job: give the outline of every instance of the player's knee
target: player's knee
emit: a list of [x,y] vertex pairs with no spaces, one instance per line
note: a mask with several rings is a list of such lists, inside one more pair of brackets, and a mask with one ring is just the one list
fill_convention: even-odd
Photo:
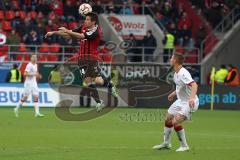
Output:
[[95,83],[99,85],[103,85],[104,84],[104,80],[100,77],[96,77],[95,79]]
[[26,101],[24,100],[27,100],[28,96],[24,96],[23,95],[22,100]]
[[170,116],[166,116],[165,122],[165,126],[169,128],[173,127],[172,120],[173,118]]
[[24,95],[26,96],[24,96],[21,98],[21,102],[25,102],[27,100],[28,96]]
[[167,114],[165,118],[165,124],[167,124],[171,125],[172,123],[172,121],[174,117],[172,115],[168,114]]
[[175,119],[172,120],[172,125],[175,127],[179,125],[179,122]]
[[38,96],[34,96],[34,102],[38,102]]
[[182,130],[183,128],[183,126],[179,124],[174,126],[174,130],[177,132]]
[[172,125],[175,127],[180,125],[182,121],[182,119],[179,119],[175,117],[172,121]]
[[173,127],[172,121],[171,120],[167,120],[166,118],[165,123],[165,127],[171,128],[172,127]]

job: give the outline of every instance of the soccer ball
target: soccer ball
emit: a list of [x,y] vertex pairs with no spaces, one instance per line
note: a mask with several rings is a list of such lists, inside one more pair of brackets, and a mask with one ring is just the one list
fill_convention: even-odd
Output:
[[91,5],[87,4],[88,3],[84,3],[80,5],[79,10],[79,15],[80,13],[83,17],[84,16],[89,13],[92,12],[92,8]]

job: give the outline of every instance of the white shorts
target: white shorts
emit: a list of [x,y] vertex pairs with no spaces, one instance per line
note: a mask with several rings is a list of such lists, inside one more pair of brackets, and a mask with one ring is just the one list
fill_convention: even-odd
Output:
[[39,94],[38,88],[37,84],[24,83],[24,90],[23,95],[25,96],[29,96],[31,94],[35,96],[38,96]]
[[187,117],[188,121],[190,119],[192,112],[193,112],[197,111],[199,104],[199,99],[197,98],[194,103],[195,103],[194,107],[192,110],[189,106],[189,103],[184,101],[179,100],[179,99],[174,102],[170,107],[168,110],[168,113],[175,116],[178,114],[180,114],[186,117]]

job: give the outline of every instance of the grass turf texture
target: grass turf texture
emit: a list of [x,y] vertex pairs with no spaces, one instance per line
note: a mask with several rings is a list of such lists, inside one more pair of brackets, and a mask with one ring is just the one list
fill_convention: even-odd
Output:
[[[173,134],[172,143],[173,146],[171,150],[161,150],[163,151],[152,150],[152,146],[162,142],[163,128],[163,123],[159,117],[155,120],[153,119],[146,122],[146,118],[136,118],[137,112],[144,116],[154,113],[164,112],[166,110],[152,109],[117,109],[103,117],[86,122],[67,122],[57,119],[53,109],[42,109],[41,111],[45,114],[45,118],[34,118],[33,109],[29,108],[25,108],[21,109],[20,118],[15,118],[11,108],[0,109],[0,124],[1,128],[0,135],[0,160],[69,160],[74,160],[78,159],[85,160],[153,160],[165,159],[172,160],[178,159],[193,160],[225,160],[229,159],[234,160],[240,159],[239,153],[240,149],[240,130],[239,125],[240,115],[240,111],[214,111],[200,110],[194,114],[192,122],[185,123],[185,128],[189,145],[191,149],[189,152],[177,153],[174,151],[180,146],[175,133]],[[128,117],[124,117],[127,113]]]

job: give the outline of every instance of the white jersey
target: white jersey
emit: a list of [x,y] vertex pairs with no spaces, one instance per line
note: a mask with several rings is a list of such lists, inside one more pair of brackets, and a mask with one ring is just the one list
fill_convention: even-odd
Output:
[[[37,64],[33,64],[30,62],[29,62],[26,67],[25,71],[29,73],[37,73],[38,71]],[[29,84],[36,85],[37,83],[36,76],[26,76],[25,83],[25,84]]]
[[[191,92],[190,84],[194,81],[191,76],[191,75],[188,70],[183,67],[176,73],[175,71],[174,77],[174,81],[176,85],[176,91],[177,97],[180,101],[184,102],[188,102],[189,100],[189,99]],[[195,99],[196,101],[198,98],[196,94]]]

